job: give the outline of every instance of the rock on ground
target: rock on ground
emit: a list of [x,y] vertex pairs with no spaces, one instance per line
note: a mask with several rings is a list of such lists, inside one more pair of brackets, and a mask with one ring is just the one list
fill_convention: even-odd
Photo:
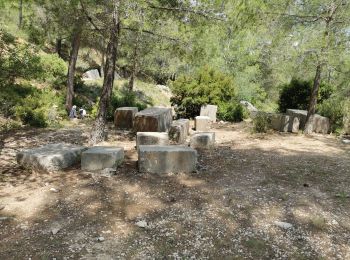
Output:
[[171,125],[172,121],[172,112],[171,108],[155,107],[151,107],[153,108],[148,108],[137,113],[136,114],[134,120],[134,131],[137,132],[164,132],[168,131]]

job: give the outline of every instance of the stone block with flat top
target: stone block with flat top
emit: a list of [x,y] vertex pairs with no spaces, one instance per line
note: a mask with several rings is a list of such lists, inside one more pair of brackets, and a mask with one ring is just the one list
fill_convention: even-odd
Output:
[[138,166],[140,172],[157,173],[188,173],[192,172],[196,170],[197,156],[197,152],[192,148],[185,146],[158,146],[152,145],[148,146],[144,145],[140,145],[138,153]]
[[202,105],[200,112],[200,116],[208,116],[212,122],[216,122],[216,116],[218,108],[216,105],[204,105],[203,107]]
[[199,149],[210,149],[214,147],[215,145],[215,133],[213,132],[202,132],[200,133],[196,133],[191,136],[190,145],[192,148]]
[[124,158],[124,149],[120,147],[106,146],[94,146],[83,152],[81,158],[81,166],[82,170],[90,171],[94,171],[101,170],[108,168],[115,168],[123,162]]
[[136,144],[138,148],[141,145],[169,145],[169,137],[167,132],[138,132],[137,135],[136,140]]
[[136,107],[120,107],[115,110],[114,119],[114,123],[116,128],[119,129],[123,129],[130,130],[133,128],[133,124],[134,118],[137,112],[138,112],[138,108]]
[[185,142],[189,132],[189,120],[187,119],[178,119],[180,120],[173,121],[172,125],[169,131],[169,135],[170,139],[178,144],[181,144]]
[[167,132],[169,129],[171,125],[172,121],[172,113],[171,108],[155,107],[151,107],[136,113],[134,120],[134,132]]
[[208,131],[210,127],[210,122],[211,124],[210,118],[207,116],[199,116],[195,117],[195,130],[198,131]]

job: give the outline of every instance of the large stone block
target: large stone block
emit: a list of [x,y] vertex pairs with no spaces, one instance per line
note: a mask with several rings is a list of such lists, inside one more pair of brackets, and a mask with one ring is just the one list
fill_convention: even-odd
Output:
[[153,107],[152,108],[148,108],[139,112],[135,115],[134,122],[134,131],[137,132],[167,132],[169,129],[171,125],[172,121],[172,115],[171,108]]
[[215,133],[213,132],[203,132],[199,133],[195,133],[195,134],[191,136],[190,145],[192,148],[199,149],[210,149],[214,147],[215,145]]
[[209,117],[207,116],[199,116],[195,117],[195,127],[196,131],[208,131],[210,127],[210,123],[211,121]]
[[121,164],[124,159],[124,149],[120,147],[102,146],[96,146],[90,148],[82,153],[81,160],[81,166],[82,170],[90,171],[94,171],[101,170],[108,168],[115,168]]
[[167,132],[137,132],[136,143],[138,149],[140,145],[169,145],[169,136]]
[[212,122],[216,122],[216,116],[218,107],[215,105],[205,105],[201,107],[200,116],[208,116]]
[[[328,118],[315,114],[313,117],[312,126],[313,132],[319,133],[326,134],[330,132],[330,122]],[[288,109],[287,110],[287,114],[290,115],[298,117],[300,121],[300,129],[304,130],[307,116],[307,112],[306,110]]]
[[179,144],[183,144],[186,140],[187,136],[189,132],[189,120],[187,119],[178,119],[180,120],[173,121],[172,125],[169,131],[169,136],[171,140]]
[[330,122],[328,118],[326,117],[321,116],[317,114],[315,114],[313,120],[313,131],[317,133],[328,134],[330,131]]
[[287,109],[286,114],[293,117],[298,117],[300,123],[299,128],[303,130],[305,126],[307,114],[307,111],[305,110],[291,109]]
[[300,122],[298,117],[294,116],[285,115],[285,114],[284,114],[271,113],[267,114],[270,121],[270,127],[275,130],[277,131],[284,132],[288,132],[297,133],[299,130],[299,126]]
[[140,172],[159,173],[188,173],[192,172],[196,170],[197,156],[196,150],[186,146],[148,146],[140,145],[138,153],[138,166]]
[[115,127],[118,129],[128,129],[128,130],[133,128],[133,124],[134,118],[137,112],[138,112],[138,108],[136,107],[120,107],[122,108],[117,108],[114,115],[114,119]]
[[57,144],[49,144],[44,146],[31,149],[24,150],[18,153],[16,157],[18,164],[31,169],[47,171],[48,172],[61,170],[69,167],[76,164],[80,163],[81,153],[87,148],[80,146],[76,146],[68,144],[59,143]]

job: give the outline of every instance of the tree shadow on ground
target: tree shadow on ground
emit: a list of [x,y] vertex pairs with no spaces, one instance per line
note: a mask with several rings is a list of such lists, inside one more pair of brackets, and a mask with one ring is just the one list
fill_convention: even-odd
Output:
[[[215,150],[199,152],[199,171],[191,174],[177,174],[155,175],[138,173],[136,169],[136,159],[134,150],[127,151],[126,161],[113,177],[105,178],[96,174],[90,175],[80,171],[79,166],[56,175],[37,175],[36,183],[49,182],[41,209],[36,211],[24,228],[14,219],[0,222],[2,232],[0,250],[0,258],[12,259],[28,257],[43,258],[59,257],[82,258],[153,258],[188,257],[268,259],[275,258],[306,258],[310,259],[333,258],[339,253],[344,259],[349,246],[347,242],[349,231],[349,199],[341,200],[334,195],[347,188],[350,183],[350,158],[345,156],[348,150],[336,146],[338,153],[325,154],[315,151],[302,151],[284,147],[272,150],[265,150],[253,145],[248,148],[237,148],[234,143],[220,145]],[[293,228],[285,230],[276,226],[274,221],[284,221],[293,224]],[[149,224],[145,229],[135,225],[139,220],[144,220]],[[48,191],[50,186],[57,187],[60,191],[56,193]],[[53,236],[52,230],[58,226],[60,231]],[[97,238],[103,236],[104,242],[98,242]],[[329,147],[334,149],[334,144],[331,140]],[[36,189],[32,182],[30,189]],[[331,224],[334,219],[339,224]]]

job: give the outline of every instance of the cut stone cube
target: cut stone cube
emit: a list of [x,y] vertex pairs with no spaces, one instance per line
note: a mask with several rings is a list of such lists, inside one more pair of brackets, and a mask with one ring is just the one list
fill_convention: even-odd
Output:
[[139,132],[137,133],[136,144],[138,148],[141,145],[169,145],[169,137],[167,132]]
[[208,131],[210,126],[210,118],[207,116],[199,116],[195,117],[195,127],[196,131]]
[[148,108],[137,113],[136,114],[134,120],[134,131],[137,132],[167,132],[169,129],[171,125],[172,121],[172,113],[171,108],[155,107],[151,107],[153,108]]
[[158,146],[152,145],[148,146],[144,145],[140,145],[138,153],[138,166],[140,172],[157,173],[188,173],[192,172],[196,170],[197,156],[196,150],[186,146]]
[[81,166],[82,170],[90,171],[94,171],[101,170],[108,168],[115,168],[123,162],[124,158],[124,150],[122,147],[102,146],[96,146],[90,148],[82,153]]
[[201,107],[200,116],[208,116],[212,122],[216,122],[216,116],[218,108],[216,105],[205,105]]
[[210,149],[214,147],[215,145],[215,133],[213,132],[203,132],[199,133],[195,133],[195,134],[191,136],[190,146],[193,148],[198,149]]
[[119,129],[123,129],[130,130],[133,128],[133,124],[134,118],[137,112],[138,112],[138,108],[136,107],[121,107],[116,109],[114,117],[114,123],[116,128]]

